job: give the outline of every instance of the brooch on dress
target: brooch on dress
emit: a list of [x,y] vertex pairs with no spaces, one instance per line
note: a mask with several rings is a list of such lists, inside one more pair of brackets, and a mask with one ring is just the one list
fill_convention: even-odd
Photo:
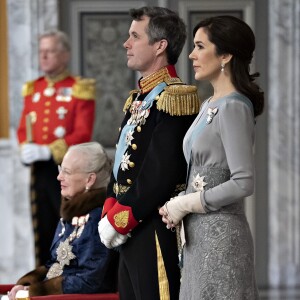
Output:
[[206,124],[207,124],[211,123],[214,117],[217,113],[218,112],[218,108],[208,108],[207,115]]
[[[76,227],[74,228],[73,232],[64,240],[66,241],[61,242],[56,250],[57,258],[57,262],[56,262],[52,265],[48,271],[46,276],[48,280],[49,279],[54,278],[59,276],[63,273],[63,269],[65,265],[69,265],[71,260],[77,257],[75,255],[72,251],[73,245],[72,247],[71,242],[75,239],[80,237],[83,231],[85,224],[88,220],[89,218],[89,214],[87,214],[87,215],[79,217],[73,217],[72,221],[72,225]],[[62,234],[66,231],[65,230],[63,226]],[[60,233],[59,236],[62,236]]]
[[206,176],[200,176],[199,173],[197,175],[193,177],[192,186],[196,191],[202,191],[204,190],[204,186],[208,183],[204,182],[204,177]]

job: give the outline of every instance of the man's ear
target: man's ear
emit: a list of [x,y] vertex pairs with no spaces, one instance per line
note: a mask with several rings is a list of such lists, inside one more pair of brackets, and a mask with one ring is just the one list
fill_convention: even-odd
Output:
[[165,51],[168,45],[168,41],[164,39],[163,39],[158,42],[157,43],[157,50],[159,54]]

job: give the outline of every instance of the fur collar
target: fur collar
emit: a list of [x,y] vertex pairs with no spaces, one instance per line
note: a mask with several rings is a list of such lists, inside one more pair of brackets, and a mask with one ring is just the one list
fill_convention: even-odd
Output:
[[79,216],[84,215],[88,213],[92,210],[97,207],[102,207],[104,203],[106,196],[106,188],[101,188],[99,189],[95,189],[76,196],[72,200],[62,197],[61,201],[60,214],[64,221],[71,221],[74,216]]

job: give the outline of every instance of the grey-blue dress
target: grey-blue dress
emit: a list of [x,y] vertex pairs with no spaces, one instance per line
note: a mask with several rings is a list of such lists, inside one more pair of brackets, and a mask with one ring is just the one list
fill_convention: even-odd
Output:
[[186,242],[183,251],[183,266],[180,299],[191,300],[215,300],[227,299],[233,300],[258,299],[258,295],[255,278],[253,241],[247,220],[245,216],[243,199],[253,193],[254,187],[254,164],[253,160],[254,126],[253,108],[249,99],[238,93],[234,92],[227,96],[211,102],[207,100],[203,104],[199,114],[185,136],[183,146],[186,159],[189,165],[187,193],[199,191],[199,187],[204,180],[205,186],[200,195],[200,199],[206,210],[207,214],[189,214],[184,219]]

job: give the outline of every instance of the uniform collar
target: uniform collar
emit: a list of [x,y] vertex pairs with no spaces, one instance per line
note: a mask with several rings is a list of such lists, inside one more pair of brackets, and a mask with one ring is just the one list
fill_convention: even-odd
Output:
[[61,81],[68,77],[70,74],[71,73],[67,70],[64,70],[63,72],[53,77],[45,76],[45,79],[48,83],[49,84],[53,85],[54,84],[57,82]]
[[177,77],[177,74],[174,65],[169,65],[160,69],[154,73],[151,74],[146,77],[140,79],[139,82],[140,93],[142,94],[146,93],[150,91],[156,86],[160,83],[167,81],[171,78],[173,77]]

